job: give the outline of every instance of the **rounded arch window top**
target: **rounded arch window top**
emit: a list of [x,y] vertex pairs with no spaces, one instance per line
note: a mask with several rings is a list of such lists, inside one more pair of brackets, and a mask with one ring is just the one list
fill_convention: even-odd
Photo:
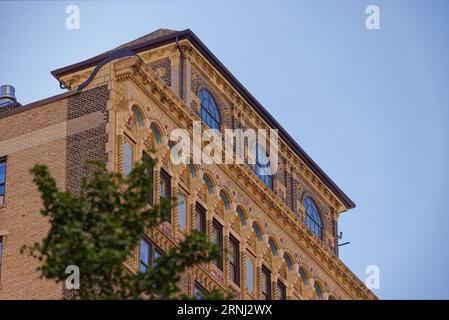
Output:
[[310,197],[306,197],[303,203],[305,208],[306,214],[306,224],[309,228],[315,235],[319,237],[320,240],[323,240],[323,223],[317,206],[314,200]]
[[293,262],[289,255],[286,253],[284,253],[284,259],[286,263],[288,271],[294,270],[293,269]]
[[304,285],[307,285],[308,283],[308,277],[305,271],[302,267],[300,267],[298,272],[299,272],[300,277]]
[[277,256],[278,252],[278,248],[273,239],[270,238],[268,242],[270,246],[271,250],[273,256]]
[[157,126],[153,123],[152,125],[151,123],[150,129],[156,143],[160,144],[162,139],[161,137],[161,133]]
[[237,211],[240,221],[243,226],[247,225],[247,221],[246,216],[242,208],[239,206],[238,208],[237,206]]
[[253,226],[252,226],[258,240],[260,241],[264,240],[263,239],[262,233],[258,225],[256,224],[258,223],[253,222]]
[[201,103],[200,114],[201,119],[208,125],[211,129],[220,130],[221,120],[221,115],[217,104],[214,98],[210,92],[206,89],[201,89],[199,92],[199,98]]
[[214,192],[213,185],[212,181],[211,180],[208,176],[208,175],[205,174],[203,177],[203,180],[206,185],[208,193],[211,194]]
[[131,110],[133,115],[133,119],[135,123],[138,127],[142,127],[144,126],[144,122],[142,114],[138,107],[134,106],[132,106]]
[[227,192],[221,191],[220,194],[220,196],[223,202],[224,209],[227,210],[231,209],[230,199],[229,198],[227,194],[225,193]]

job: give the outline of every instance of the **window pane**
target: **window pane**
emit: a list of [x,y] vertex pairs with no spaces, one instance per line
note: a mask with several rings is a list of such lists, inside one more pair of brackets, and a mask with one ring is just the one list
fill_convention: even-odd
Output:
[[178,220],[179,228],[180,230],[185,231],[186,229],[187,223],[186,200],[185,196],[181,194],[179,194],[177,198],[178,206]]
[[322,291],[320,286],[318,285],[320,284],[316,284],[314,285],[317,296],[317,297],[320,301],[322,298]]
[[246,217],[243,211],[239,206],[237,209],[237,212],[239,216],[241,224],[244,226],[247,224],[246,219]]
[[3,239],[4,238],[0,237],[0,268],[2,264],[2,257],[3,243]]
[[279,300],[286,300],[286,289],[285,285],[284,285],[280,282],[278,282],[278,286]]
[[196,209],[196,224],[195,226],[196,230],[197,230],[205,234],[206,232],[206,212],[204,208],[200,205],[197,202]]
[[262,270],[262,298],[263,300],[267,300],[271,299],[271,278],[269,270],[268,270],[264,268]]
[[147,176],[151,179],[152,183],[152,189],[148,192],[147,199],[147,203],[152,206],[153,204],[153,193],[154,187],[153,170],[153,166],[151,158],[144,153],[143,158],[143,160],[146,166],[146,170]]
[[161,176],[160,183],[160,197],[166,197],[166,182]]
[[205,294],[207,294],[206,290],[205,290],[197,284],[195,284],[194,291],[194,297],[197,299],[201,300]]
[[316,235],[322,240],[322,228],[323,230],[321,217],[319,213],[318,208],[312,198],[308,197],[304,199],[304,205],[306,212],[306,224],[312,232]]
[[222,270],[223,266],[223,262],[222,257],[223,257],[222,253],[223,249],[222,234],[222,227],[218,222],[214,221],[213,226],[213,233],[212,242],[216,245],[218,246],[219,250],[220,257],[216,260],[214,262],[217,267]]
[[142,239],[140,245],[140,271],[144,272],[145,271],[148,269],[149,263],[149,254],[150,246],[148,242]]
[[201,104],[200,116],[205,123],[212,129],[220,130],[220,126],[221,120],[220,113],[217,106],[215,101],[211,94],[206,90],[200,90],[199,96]]
[[156,259],[157,259],[162,256],[162,254],[158,249],[154,249],[152,264],[153,267],[157,265]]
[[251,259],[247,258],[245,263],[246,269],[246,285],[247,291],[251,294],[255,293],[254,292],[254,268],[253,263]]
[[129,175],[132,170],[133,160],[133,154],[131,145],[127,142],[125,142],[124,145],[124,173],[125,175]]
[[308,280],[305,272],[301,267],[299,270],[299,273],[302,281],[304,285],[307,285],[308,284]]
[[0,184],[1,184],[5,182],[6,166],[6,162],[0,162]]
[[237,241],[237,240],[232,237],[230,239],[230,255],[229,259],[230,269],[230,274],[231,282],[232,280],[235,284],[240,285],[240,277],[239,273],[240,268],[239,253],[239,245]]

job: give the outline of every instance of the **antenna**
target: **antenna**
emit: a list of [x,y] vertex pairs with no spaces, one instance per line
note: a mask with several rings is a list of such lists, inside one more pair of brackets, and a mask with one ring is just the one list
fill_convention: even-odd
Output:
[[[337,237],[340,241],[343,237],[343,233],[340,231],[339,235],[337,235]],[[345,243],[338,244],[338,247],[350,244],[350,242],[343,242]]]

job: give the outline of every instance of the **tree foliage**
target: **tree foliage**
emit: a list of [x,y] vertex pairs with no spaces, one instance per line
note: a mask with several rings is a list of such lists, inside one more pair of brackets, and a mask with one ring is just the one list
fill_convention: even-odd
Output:
[[41,242],[22,249],[41,261],[40,272],[42,277],[55,280],[59,282],[65,282],[67,275],[65,271],[68,265],[76,265],[80,271],[80,287],[78,292],[80,299],[139,299],[143,298],[166,299],[180,297],[178,285],[181,274],[193,265],[209,262],[218,258],[218,248],[209,241],[202,233],[194,231],[188,235],[178,245],[171,248],[162,256],[155,261],[155,265],[144,272],[131,272],[124,265],[131,251],[136,249],[143,234],[148,230],[156,227],[169,219],[172,207],[176,205],[174,199],[164,198],[150,208],[147,204],[147,195],[152,189],[152,179],[146,173],[146,166],[142,163],[137,163],[129,175],[125,176],[119,173],[108,171],[102,162],[92,161],[87,165],[93,166],[93,175],[83,178],[79,197],[68,192],[59,190],[47,167],[43,165],[35,165],[31,170],[43,202],[41,214],[49,218],[50,228],[48,234]]

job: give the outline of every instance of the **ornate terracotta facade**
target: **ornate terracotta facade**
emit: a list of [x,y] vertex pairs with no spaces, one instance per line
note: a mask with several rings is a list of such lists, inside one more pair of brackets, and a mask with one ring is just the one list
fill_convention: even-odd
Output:
[[[112,59],[96,70],[97,64],[72,66],[53,72],[62,84],[73,90],[85,83],[81,93],[103,88],[108,91],[105,107],[105,157],[110,170],[124,170],[124,141],[132,146],[133,161],[138,161],[149,145],[155,147],[158,161],[153,171],[155,189],[153,196],[156,202],[160,193],[161,167],[171,178],[171,195],[186,193],[187,212],[186,219],[188,232],[197,226],[196,209],[199,204],[206,210],[206,231],[212,238],[214,221],[222,227],[222,239],[225,252],[232,250],[230,240],[238,243],[239,281],[232,281],[229,257],[225,254],[222,269],[212,263],[195,267],[184,274],[180,285],[185,293],[193,295],[196,286],[206,290],[218,289],[232,292],[237,299],[262,299],[263,283],[262,268],[270,273],[271,299],[281,298],[277,289],[284,286],[287,299],[377,299],[338,257],[338,217],[354,205],[347,199],[302,156],[281,136],[279,143],[279,167],[272,190],[258,177],[250,166],[245,164],[211,165],[173,165],[170,160],[169,135],[174,129],[185,128],[191,132],[194,121],[202,121],[199,115],[201,106],[198,94],[200,89],[207,89],[214,97],[222,117],[221,129],[249,128],[269,130],[270,126],[257,107],[243,95],[241,90],[216,65],[198,44],[195,37],[183,36],[175,31],[161,30],[126,46],[136,54]],[[172,221],[154,230],[149,230],[147,237],[164,252],[185,236],[180,229],[177,208],[172,211]],[[303,203],[306,197],[311,197],[317,205],[323,224],[322,240],[313,233],[305,223],[306,213]],[[139,249],[137,248],[126,264],[131,271],[139,268]],[[248,290],[248,260],[254,267],[254,290]],[[212,190],[208,189],[204,181],[205,176],[212,182]],[[229,199],[229,206],[224,205],[222,193]],[[260,229],[261,237],[255,235],[254,224]],[[136,119],[136,109],[141,116],[143,123]],[[156,136],[153,128],[157,128],[160,139]],[[203,122],[203,131],[209,127]],[[88,79],[95,70],[95,77]],[[269,242],[276,246],[275,252]],[[245,216],[237,214],[237,210]]]

